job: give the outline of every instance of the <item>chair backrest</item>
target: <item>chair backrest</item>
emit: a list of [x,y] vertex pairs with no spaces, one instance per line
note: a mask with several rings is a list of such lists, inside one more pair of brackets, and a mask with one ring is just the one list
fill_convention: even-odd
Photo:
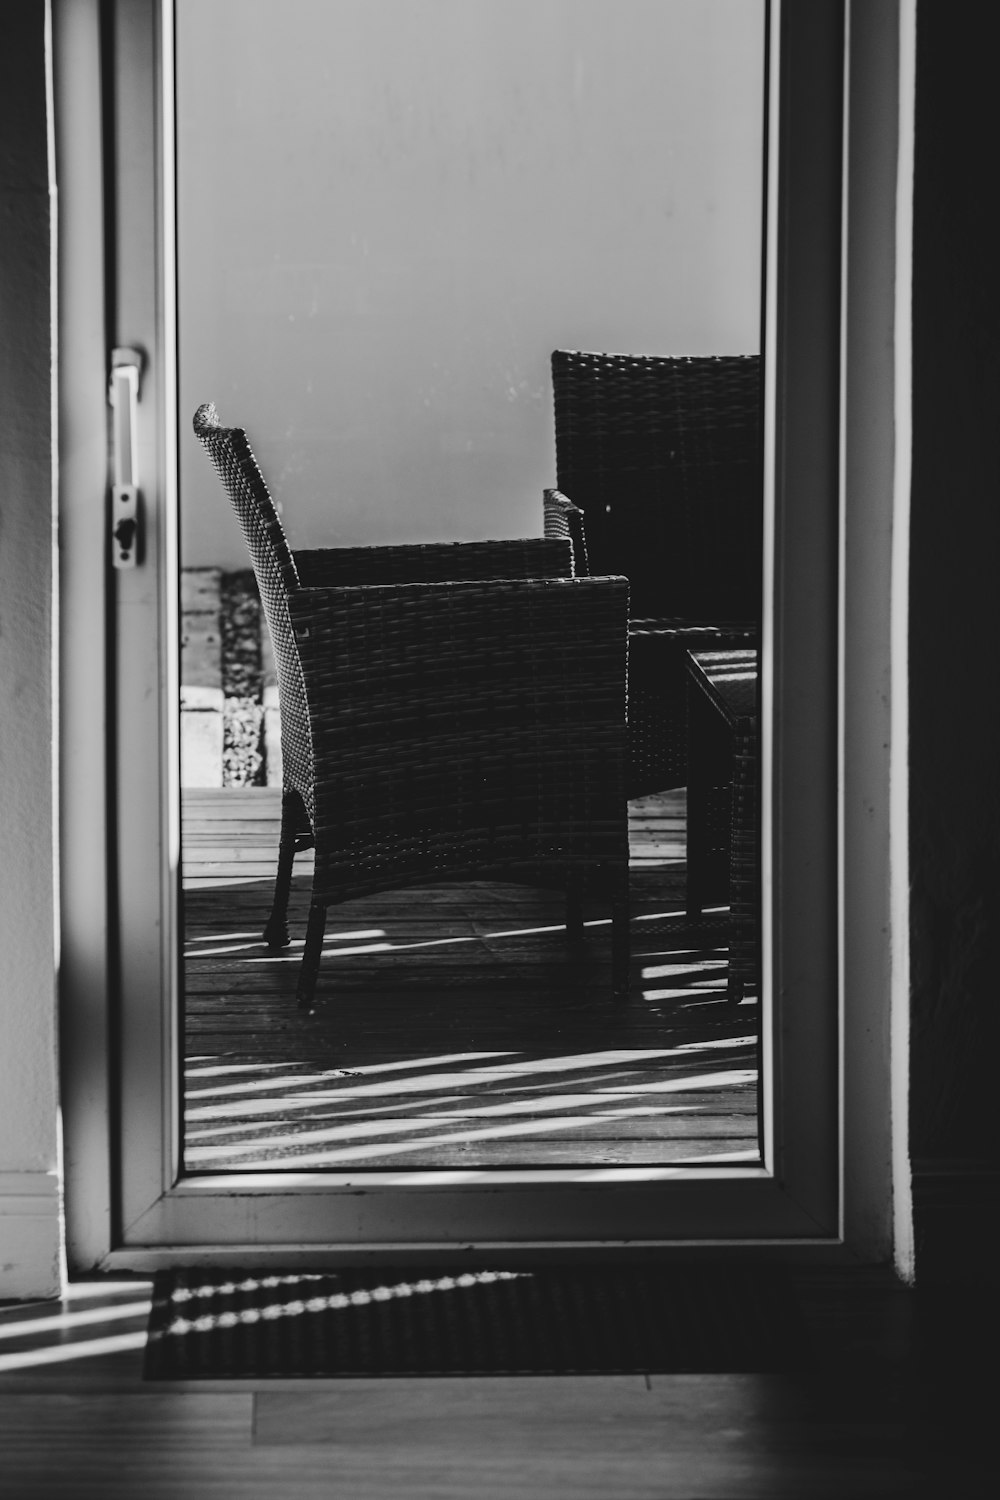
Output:
[[696,357],[634,356],[557,350],[552,356],[558,489],[583,510],[591,572],[629,577],[632,616],[671,616],[694,621],[755,621],[760,611],[762,500],[760,359],[756,356]]
[[295,562],[267,487],[243,429],[222,427],[213,403],[201,405],[194,416],[194,430],[210,456],[235,511],[249,552],[274,652],[280,707],[283,773],[284,783],[301,794],[311,817],[313,809],[313,759],[309,715],[302,670],[286,598],[300,586]]

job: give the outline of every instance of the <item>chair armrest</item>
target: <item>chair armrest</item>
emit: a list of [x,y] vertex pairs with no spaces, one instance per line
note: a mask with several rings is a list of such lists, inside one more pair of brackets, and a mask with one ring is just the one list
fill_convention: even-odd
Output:
[[545,538],[566,538],[572,543],[574,562],[575,576],[588,576],[590,572],[585,533],[584,513],[571,499],[558,489],[548,488],[543,491],[543,526]]
[[572,577],[573,568],[572,546],[564,536],[478,542],[297,550],[295,557],[301,588],[440,582],[495,578]]
[[541,786],[576,839],[587,838],[594,859],[628,858],[625,790],[628,587],[623,578],[482,581],[302,590],[288,597],[309,702],[318,819],[346,849],[355,826],[394,815],[403,794],[418,838],[421,806],[473,806],[484,824],[506,826],[537,816]]
[[695,621],[673,617],[650,618],[633,618],[630,622],[630,641],[642,637],[652,637],[681,643],[685,649],[723,649],[755,645],[760,632],[758,623],[748,621]]

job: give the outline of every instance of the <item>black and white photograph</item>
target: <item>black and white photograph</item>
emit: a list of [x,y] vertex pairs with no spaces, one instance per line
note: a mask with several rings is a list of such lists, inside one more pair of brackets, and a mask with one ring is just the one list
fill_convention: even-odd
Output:
[[987,1405],[999,1299],[983,1254],[1000,1230],[993,1068],[1000,1044],[993,945],[1000,927],[997,421],[1000,327],[990,216],[993,145],[988,7],[940,0],[11,0],[0,9],[0,1492],[11,1500],[523,1497],[527,1500],[914,1500],[993,1493]]

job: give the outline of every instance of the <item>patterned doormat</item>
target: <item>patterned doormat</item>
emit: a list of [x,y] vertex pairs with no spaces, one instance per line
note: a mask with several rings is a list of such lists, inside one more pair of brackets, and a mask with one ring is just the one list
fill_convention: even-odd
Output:
[[804,1367],[807,1349],[803,1323],[790,1281],[778,1268],[708,1266],[702,1264],[652,1267],[547,1267],[525,1270],[430,1271],[408,1267],[279,1274],[182,1268],[156,1274],[143,1377],[149,1380],[387,1376],[754,1372],[780,1372]]

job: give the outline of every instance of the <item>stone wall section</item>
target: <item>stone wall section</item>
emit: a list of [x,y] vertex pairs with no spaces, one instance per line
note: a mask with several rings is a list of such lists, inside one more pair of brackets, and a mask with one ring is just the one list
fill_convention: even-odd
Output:
[[201,567],[181,570],[181,787],[281,785],[280,723],[274,662],[253,576],[249,570],[225,571],[219,568]]
[[181,659],[180,682],[181,744],[181,783],[183,787],[210,787],[222,785],[224,700],[221,670],[221,571],[216,568],[182,569],[181,578]]

